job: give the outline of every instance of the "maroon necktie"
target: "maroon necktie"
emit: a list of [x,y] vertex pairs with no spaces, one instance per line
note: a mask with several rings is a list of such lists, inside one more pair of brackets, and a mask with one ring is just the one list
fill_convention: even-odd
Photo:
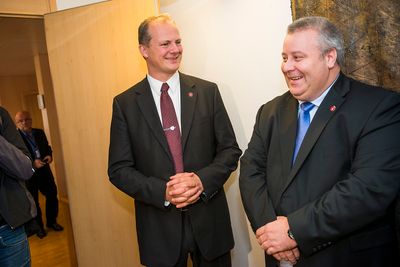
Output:
[[177,118],[173,104],[168,92],[169,87],[167,83],[163,83],[161,89],[160,105],[161,111],[163,128],[173,159],[176,173],[180,173],[184,171],[183,166],[183,162],[182,151],[180,130]]

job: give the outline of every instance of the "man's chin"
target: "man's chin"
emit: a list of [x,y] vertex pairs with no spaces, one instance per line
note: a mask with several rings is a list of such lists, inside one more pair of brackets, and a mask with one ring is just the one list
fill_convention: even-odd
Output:
[[302,90],[298,88],[289,88],[289,90],[293,97],[297,99],[297,100],[304,101],[306,101],[302,98],[304,98],[304,92],[305,94],[304,90]]
[[169,66],[168,69],[168,71],[170,74],[174,74],[177,70],[178,72],[179,67],[179,63],[178,65]]

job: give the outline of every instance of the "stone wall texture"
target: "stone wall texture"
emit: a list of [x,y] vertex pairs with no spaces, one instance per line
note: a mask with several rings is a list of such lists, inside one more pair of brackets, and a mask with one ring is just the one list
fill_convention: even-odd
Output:
[[345,67],[341,70],[351,77],[369,84],[378,85],[393,90],[400,91],[400,0],[291,0],[292,16],[294,20],[306,16],[324,16],[337,25],[343,34],[346,50],[346,58]]

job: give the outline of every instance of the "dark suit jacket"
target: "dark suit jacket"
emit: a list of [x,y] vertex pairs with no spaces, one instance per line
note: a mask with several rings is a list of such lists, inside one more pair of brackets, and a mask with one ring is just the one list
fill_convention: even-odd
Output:
[[397,242],[399,254],[400,254],[400,192],[397,198],[395,206],[395,222],[396,226]]
[[[34,138],[40,152],[41,160],[45,157],[49,155],[52,156],[52,150],[50,145],[49,144],[44,131],[41,129],[36,128],[32,128],[32,134]],[[49,178],[45,180],[52,179],[54,179],[50,166],[47,164],[42,167],[36,170],[34,174],[34,177],[41,177],[45,176]],[[22,132],[23,131],[18,130],[20,133],[23,140],[31,155],[32,159],[35,159],[35,154],[30,145],[26,137]],[[31,182],[37,181],[35,179],[31,179],[30,183]]]
[[[115,97],[113,104],[109,157],[109,173],[110,181],[121,190],[135,199],[136,217],[136,224],[141,260],[144,265],[156,266],[161,263],[174,264],[179,256],[181,244],[182,222],[181,212],[173,207],[165,208],[164,204],[166,183],[174,173],[174,166],[162,126],[147,79],[145,78],[130,89]],[[232,127],[216,84],[180,73],[181,99],[181,125],[184,166],[185,172],[195,172],[202,181],[205,193],[202,199],[190,206],[186,213],[190,218],[194,234],[200,250],[206,259],[212,259],[229,251],[234,245],[228,208],[223,186],[231,173],[237,166],[237,162],[241,152],[238,147]]]
[[[341,74],[321,104],[311,123],[293,167],[291,165],[296,132],[298,101],[288,92],[263,105],[258,112],[253,134],[247,150],[241,160],[240,183],[241,194],[247,215],[254,230],[267,223],[275,220],[278,215],[287,216],[289,223],[302,255],[296,267],[331,266],[395,266],[393,255],[394,242],[393,213],[392,206],[400,186],[400,98],[399,94],[369,86],[350,79]],[[275,260],[269,256],[267,266],[274,266]]]
[[[52,150],[50,145],[49,144],[45,134],[43,130],[41,129],[36,128],[32,128],[32,134],[35,140],[36,144],[37,145],[41,155],[41,159],[49,155],[52,156]],[[32,159],[35,159],[35,155],[24,134],[19,130],[20,133],[24,141],[27,148],[28,148],[31,155]]]

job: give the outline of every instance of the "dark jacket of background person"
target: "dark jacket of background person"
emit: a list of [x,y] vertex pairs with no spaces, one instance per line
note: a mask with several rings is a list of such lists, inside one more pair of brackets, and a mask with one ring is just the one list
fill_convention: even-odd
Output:
[[0,107],[0,210],[1,220],[4,220],[12,229],[20,226],[30,220],[35,216],[36,211],[28,197],[24,182],[30,178],[33,174],[32,163],[30,159],[27,155],[29,155],[28,151],[24,144],[24,143],[8,113],[4,108]]
[[[52,156],[52,150],[50,145],[49,144],[44,131],[41,129],[36,128],[32,128],[32,134],[34,138],[40,152],[41,158],[42,159],[47,156]],[[36,169],[35,175],[52,175],[50,166],[47,164],[42,167],[38,169]],[[34,160],[35,158],[35,154],[28,142],[24,137],[22,131],[19,130],[19,131],[24,142],[30,153],[30,155]]]

